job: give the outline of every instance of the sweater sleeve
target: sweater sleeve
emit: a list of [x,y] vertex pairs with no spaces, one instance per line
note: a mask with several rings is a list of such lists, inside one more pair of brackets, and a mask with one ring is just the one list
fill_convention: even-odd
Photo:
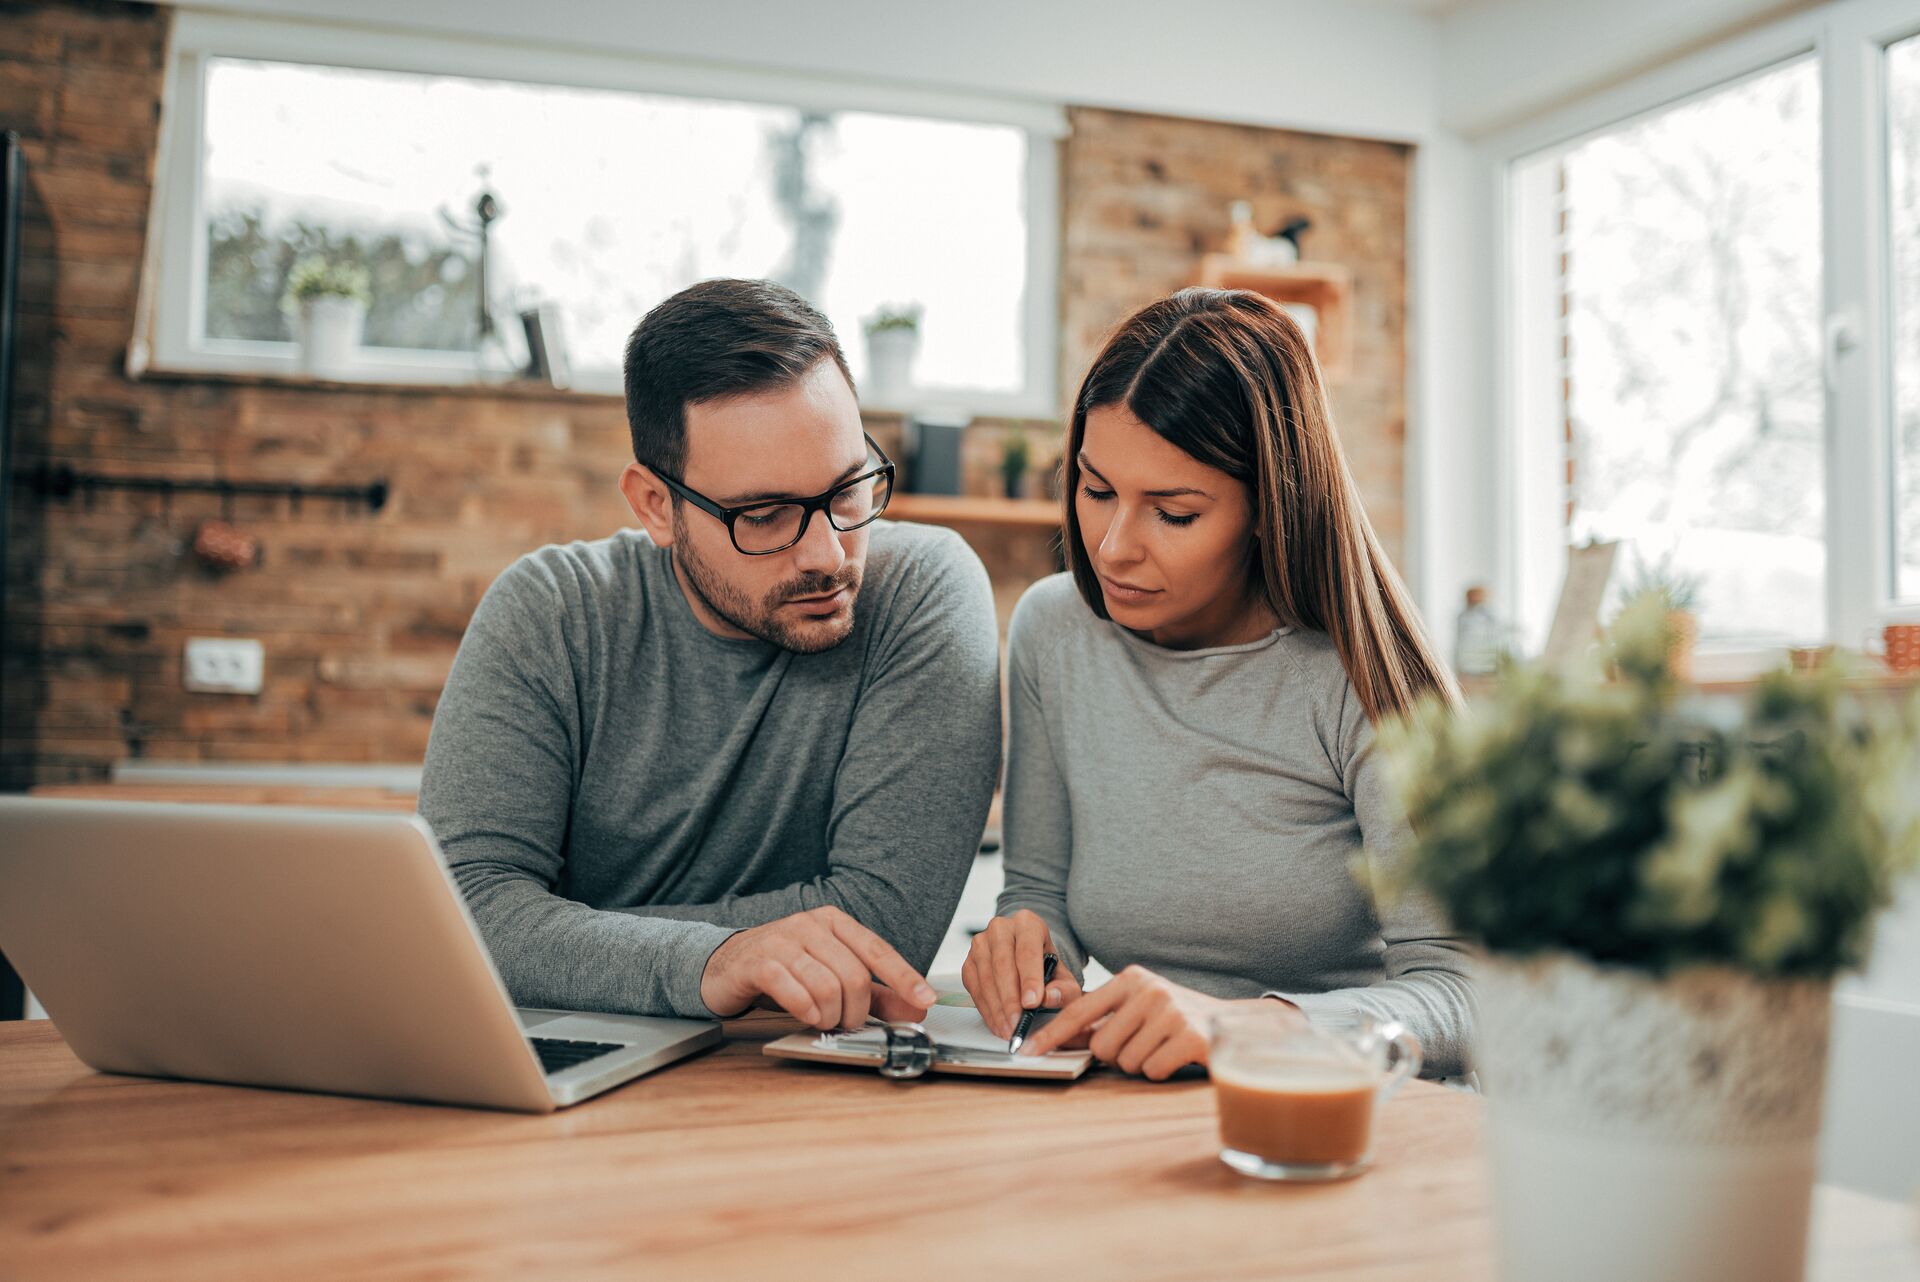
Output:
[[[1422,1042],[1425,1077],[1456,1076],[1469,1071],[1475,1010],[1470,944],[1448,930],[1440,911],[1430,898],[1408,887],[1383,904],[1375,895],[1384,951],[1384,978],[1375,984],[1316,993],[1270,993],[1295,1004],[1308,1014],[1358,1012],[1401,1023]],[[1362,868],[1371,886],[1399,885],[1399,874],[1411,848],[1412,831],[1394,793],[1369,722],[1349,686],[1342,705],[1339,737],[1341,772],[1362,836]]]
[[699,993],[706,960],[733,931],[710,924],[645,919],[590,907],[555,893],[561,881],[581,734],[571,666],[561,626],[563,601],[545,569],[525,557],[498,578],[473,615],[436,710],[424,767],[418,810],[434,831],[477,926],[514,1001],[524,1006],[713,1018]]
[[1067,905],[1072,829],[1066,776],[1041,699],[1040,669],[1052,637],[1040,624],[1038,604],[1030,594],[1017,607],[1009,627],[1009,744],[1003,800],[1003,836],[1005,884],[995,910],[1002,916],[1027,908],[1047,922],[1058,954],[1079,981],[1084,979],[1087,955],[1071,926]]

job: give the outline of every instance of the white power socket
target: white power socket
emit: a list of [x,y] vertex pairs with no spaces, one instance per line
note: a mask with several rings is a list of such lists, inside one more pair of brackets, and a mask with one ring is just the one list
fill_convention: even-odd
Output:
[[185,689],[195,692],[258,694],[263,686],[264,650],[259,640],[219,638],[189,638],[185,645],[183,672]]

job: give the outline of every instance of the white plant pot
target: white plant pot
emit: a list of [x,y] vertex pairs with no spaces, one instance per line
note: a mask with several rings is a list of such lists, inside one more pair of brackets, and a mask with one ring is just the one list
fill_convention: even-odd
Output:
[[894,407],[911,393],[913,385],[912,370],[919,343],[918,331],[890,329],[866,334],[868,365],[867,396],[875,404]]
[[366,314],[366,305],[354,299],[324,296],[302,300],[297,317],[300,369],[305,373],[318,377],[346,377],[355,370]]
[[1500,1276],[1507,1282],[1797,1282],[1803,1277],[1832,998],[1830,982],[1764,981],[1724,968],[1693,968],[1662,978],[1562,955],[1531,959],[1487,958],[1480,969],[1477,1068],[1486,1093]]

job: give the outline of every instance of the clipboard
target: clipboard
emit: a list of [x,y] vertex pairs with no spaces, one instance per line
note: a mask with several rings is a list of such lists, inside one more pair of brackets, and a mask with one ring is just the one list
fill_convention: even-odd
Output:
[[992,1036],[970,1004],[958,1005],[950,995],[930,1010],[922,1022],[881,1024],[846,1033],[810,1033],[789,1035],[765,1045],[762,1053],[777,1058],[875,1069],[885,1076],[902,1081],[930,1073],[1071,1082],[1084,1074],[1093,1063],[1090,1051],[1065,1051],[1043,1056],[1009,1055],[1003,1041]]

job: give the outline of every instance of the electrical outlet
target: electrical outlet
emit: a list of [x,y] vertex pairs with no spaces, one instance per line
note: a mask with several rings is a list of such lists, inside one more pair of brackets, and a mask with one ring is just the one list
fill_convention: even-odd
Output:
[[183,669],[185,689],[196,692],[258,694],[262,687],[264,648],[258,640],[219,638],[191,638],[186,641]]

